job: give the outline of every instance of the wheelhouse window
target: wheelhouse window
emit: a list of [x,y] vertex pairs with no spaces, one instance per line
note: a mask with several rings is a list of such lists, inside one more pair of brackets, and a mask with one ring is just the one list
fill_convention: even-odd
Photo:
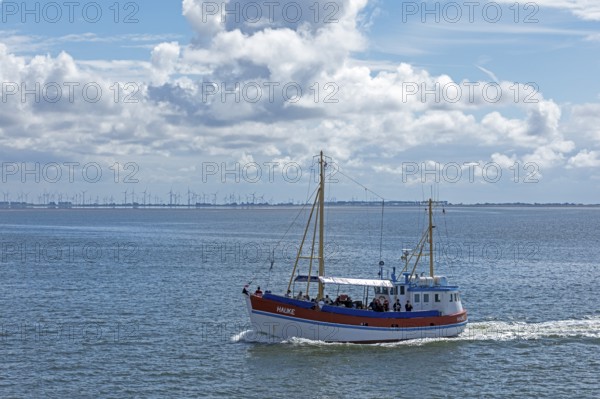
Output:
[[454,293],[453,295],[451,292],[449,301],[452,302],[453,302],[453,297]]
[[440,302],[440,294],[438,294],[436,293],[434,297],[434,299],[436,303]]
[[426,303],[430,302],[429,301],[429,294],[423,294],[423,301]]
[[420,294],[414,294],[414,301],[415,303],[419,303],[420,301]]
[[400,287],[400,295],[405,295],[405,286],[403,285],[401,286]]

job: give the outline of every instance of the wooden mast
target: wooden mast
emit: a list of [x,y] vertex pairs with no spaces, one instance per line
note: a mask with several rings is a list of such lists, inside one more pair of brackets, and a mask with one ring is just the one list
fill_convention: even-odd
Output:
[[[319,221],[319,246],[318,250],[319,268],[319,277],[323,277],[325,269],[324,260],[324,214],[325,192],[325,164],[322,150],[320,153],[320,177],[319,200],[319,209],[318,213]],[[324,298],[324,289],[322,281],[319,278],[318,289],[318,294],[317,298],[320,299]]]

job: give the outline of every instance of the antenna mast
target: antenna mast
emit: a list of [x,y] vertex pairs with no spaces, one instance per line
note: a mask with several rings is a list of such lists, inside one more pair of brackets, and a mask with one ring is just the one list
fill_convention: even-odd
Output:
[[430,271],[430,277],[434,278],[434,257],[433,230],[434,226],[433,225],[432,204],[432,200],[430,197],[428,206],[429,220],[429,247],[430,251],[429,255]]

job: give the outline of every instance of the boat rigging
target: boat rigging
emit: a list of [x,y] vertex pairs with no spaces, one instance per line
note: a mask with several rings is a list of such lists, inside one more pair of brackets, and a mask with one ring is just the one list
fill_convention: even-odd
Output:
[[[409,339],[422,338],[453,337],[461,333],[467,325],[467,312],[462,306],[459,287],[449,285],[446,277],[435,275],[434,265],[433,218],[433,200],[428,201],[428,226],[414,250],[402,250],[403,267],[398,277],[394,270],[390,278],[384,278],[382,271],[384,262],[380,260],[379,279],[370,279],[327,276],[325,270],[324,246],[325,184],[325,169],[327,165],[322,151],[319,157],[319,183],[295,260],[285,294],[281,295],[266,291],[248,292],[246,285],[243,290],[247,308],[254,328],[260,333],[284,339],[296,337],[333,342],[371,343],[382,342],[391,342]],[[372,291],[373,300],[367,305],[368,293],[363,300],[353,300],[345,293],[338,295],[335,301],[325,294],[325,289],[331,285],[342,287],[363,287],[365,292]],[[429,256],[429,276],[417,275],[416,267],[423,256]],[[308,275],[296,275],[300,260],[308,260]],[[312,282],[318,285],[317,296],[311,299],[309,294]],[[295,293],[295,283],[306,283],[306,291]],[[310,250],[307,256],[304,251],[310,240]],[[314,263],[318,264],[318,272],[313,276]],[[307,240],[312,227],[312,239]],[[408,270],[414,260],[412,270]],[[425,251],[426,243],[430,247]]]

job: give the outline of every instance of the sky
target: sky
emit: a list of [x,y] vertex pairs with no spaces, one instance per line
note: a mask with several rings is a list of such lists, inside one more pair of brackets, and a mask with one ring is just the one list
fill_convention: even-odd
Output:
[[323,150],[328,157],[328,200],[421,200],[431,196],[455,203],[511,202],[600,203],[600,79],[600,3],[591,0],[483,1],[470,2],[373,0],[221,1],[135,1],[68,2],[0,1],[0,121],[1,201],[150,202],[175,203],[304,202],[314,188],[314,156]]

